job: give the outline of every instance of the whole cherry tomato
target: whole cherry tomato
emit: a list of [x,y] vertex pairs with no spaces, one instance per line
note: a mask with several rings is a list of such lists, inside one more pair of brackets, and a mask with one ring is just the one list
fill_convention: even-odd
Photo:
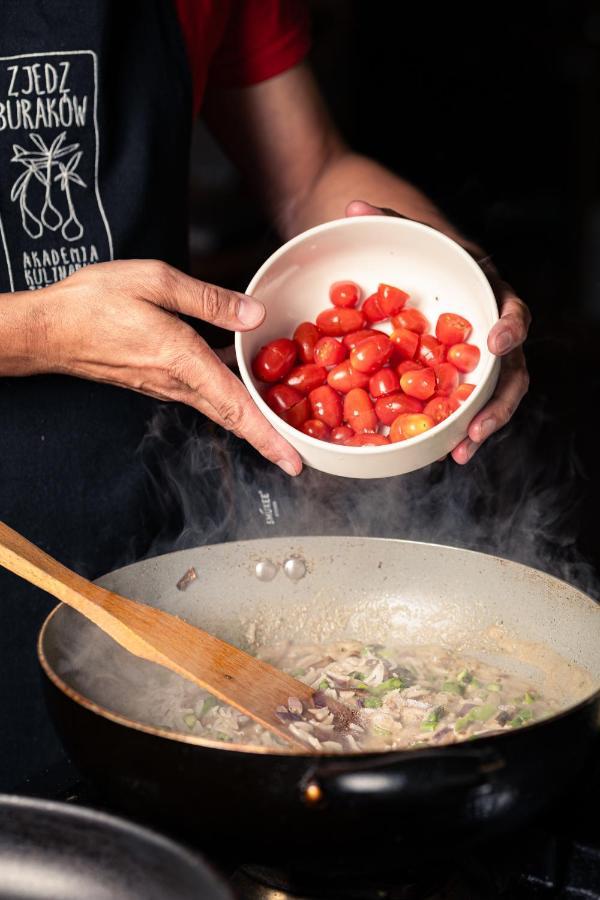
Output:
[[405,328],[418,334],[422,334],[428,331],[429,327],[429,323],[426,317],[418,310],[412,307],[407,307],[400,312],[391,320],[395,328]]
[[270,408],[279,415],[281,415],[302,400],[302,394],[297,390],[285,384],[277,384],[270,387],[265,394],[265,399]]
[[465,382],[459,385],[452,393],[449,399],[458,405],[466,400],[470,395],[476,386]]
[[325,367],[329,367],[337,365],[347,358],[348,354],[348,348],[334,337],[326,336],[319,339],[314,348],[314,358],[316,363]]
[[307,394],[315,388],[324,383],[327,378],[327,370],[321,366],[314,364],[306,364],[293,369],[285,379],[285,383],[301,392],[303,394]]
[[376,446],[385,445],[390,443],[388,437],[377,433],[360,433],[351,437],[344,442],[345,446]]
[[329,296],[331,301],[334,306],[342,308],[351,308],[356,306],[360,299],[361,293],[360,287],[355,283],[351,281],[339,281],[332,284],[329,290]]
[[362,306],[362,310],[368,322],[373,323],[382,321],[388,317],[388,315],[382,311],[381,306],[380,308],[377,292],[368,297],[364,302]]
[[403,308],[410,295],[396,287],[383,283],[378,286],[377,296],[379,307],[386,317],[394,316],[398,314]]
[[306,434],[314,438],[325,441],[328,441],[330,436],[331,430],[323,421],[315,419],[308,419],[302,425],[301,430]]
[[423,403],[416,399],[408,396],[401,392],[391,394],[382,396],[376,400],[375,405],[376,414],[380,422],[385,425],[390,425],[399,415],[407,413],[418,413],[422,411],[423,407]]
[[321,333],[314,323],[310,322],[302,322],[296,329],[293,336],[298,346],[298,356],[301,362],[306,363],[314,363],[314,348],[317,342],[321,337]]
[[438,365],[432,366],[436,377],[436,389],[438,394],[448,396],[457,388],[459,381],[459,374],[457,369],[449,361]]
[[396,370],[399,376],[403,375],[406,372],[411,371],[415,371],[419,369],[425,368],[424,364],[417,360],[405,360],[396,366]]
[[416,371],[407,372],[401,376],[400,381],[401,389],[409,396],[422,400],[426,400],[432,397],[436,389],[436,381],[435,372],[429,368],[424,368]]
[[331,336],[340,336],[361,329],[365,321],[365,316],[361,310],[334,307],[323,311],[318,315],[316,321],[317,327],[321,330],[323,334]]
[[447,358],[461,373],[468,373],[474,370],[478,365],[480,358],[480,350],[476,345],[465,343],[458,343],[448,348]]
[[394,358],[398,363],[404,360],[410,360],[414,358],[419,345],[419,336],[414,332],[402,327],[396,329],[390,334],[390,339],[394,345]]
[[411,438],[423,433],[436,425],[435,421],[431,416],[421,413],[419,414],[407,414],[399,416],[391,425],[389,438],[393,442]]
[[290,425],[298,429],[301,429],[302,425],[311,416],[311,409],[308,397],[303,397],[302,400],[297,403],[285,412],[281,413],[281,417]]
[[344,398],[343,407],[343,413],[344,421],[357,432],[375,431],[378,423],[377,417],[371,399],[366,391],[360,388],[354,388],[348,392]]
[[372,373],[376,371],[384,365],[391,355],[392,351],[392,345],[388,336],[379,332],[376,336],[369,337],[359,343],[350,353],[350,361],[353,368],[357,371],[367,373]]
[[355,370],[348,359],[343,362],[331,370],[327,376],[327,383],[333,388],[342,393],[346,393],[355,388],[367,388],[369,379],[367,375]]
[[342,343],[348,348],[349,352],[363,340],[369,337],[379,334],[380,332],[374,329],[362,329],[356,332],[352,332],[342,338]]
[[457,408],[448,397],[440,396],[434,396],[424,407],[423,414],[430,416],[437,425],[449,416]]
[[469,336],[472,330],[471,323],[463,317],[457,314],[451,313],[444,313],[439,316],[436,326],[435,332],[438,339],[443,343],[447,345],[451,345],[465,342]]
[[390,368],[383,368],[370,377],[369,383],[369,392],[374,399],[399,390],[400,386],[399,376],[395,370]]
[[355,435],[353,429],[345,425],[341,425],[332,429],[330,437],[330,441],[333,443],[344,444],[344,442]]
[[252,369],[256,379],[269,383],[283,380],[293,367],[295,363],[298,349],[295,341],[284,338],[280,338],[272,341],[259,350],[252,363]]
[[341,425],[342,421],[342,402],[340,394],[328,385],[324,384],[311,391],[309,395],[313,418],[322,421],[331,428]]
[[416,358],[428,366],[432,366],[440,364],[445,361],[446,355],[446,347],[432,335],[424,334],[419,338],[419,345]]

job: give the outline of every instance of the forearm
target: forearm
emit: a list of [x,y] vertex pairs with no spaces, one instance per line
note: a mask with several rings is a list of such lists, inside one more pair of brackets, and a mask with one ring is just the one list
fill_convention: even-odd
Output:
[[0,377],[33,375],[47,370],[44,336],[45,325],[44,300],[40,292],[19,292],[0,295]]

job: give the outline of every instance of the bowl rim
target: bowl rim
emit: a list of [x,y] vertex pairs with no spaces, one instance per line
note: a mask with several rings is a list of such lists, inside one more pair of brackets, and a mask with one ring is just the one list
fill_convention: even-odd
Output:
[[[496,322],[499,318],[497,301],[489,281],[475,259],[457,242],[442,232],[428,225],[408,218],[386,215],[352,216],[328,221],[312,227],[296,235],[276,249],[263,263],[252,277],[245,291],[251,297],[256,286],[268,269],[289,250],[318,234],[343,227],[351,227],[366,220],[370,222],[386,223],[386,227],[400,228],[428,233],[452,247],[453,251],[463,258],[475,273],[496,312]],[[245,334],[253,333],[237,331],[234,341],[236,360],[244,384],[257,406],[273,427],[289,439],[307,441],[309,446],[317,447],[325,452],[340,453],[344,455],[365,455],[365,451],[381,454],[398,452],[407,446],[403,441],[382,445],[369,445],[354,447],[331,443],[314,438],[293,427],[271,410],[255,385],[243,355],[242,342]],[[481,391],[493,375],[499,358],[489,351],[487,343],[481,352],[488,355],[478,383],[467,399],[452,413],[436,427],[410,439],[409,446],[414,447],[444,432],[473,405]]]

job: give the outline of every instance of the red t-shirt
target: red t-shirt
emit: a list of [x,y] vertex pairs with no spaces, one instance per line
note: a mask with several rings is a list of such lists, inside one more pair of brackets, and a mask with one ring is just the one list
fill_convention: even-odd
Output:
[[250,85],[272,77],[296,65],[306,55],[309,45],[308,15],[306,3],[301,0],[174,0],[188,52],[193,80],[195,113],[199,110],[207,83],[229,87]]

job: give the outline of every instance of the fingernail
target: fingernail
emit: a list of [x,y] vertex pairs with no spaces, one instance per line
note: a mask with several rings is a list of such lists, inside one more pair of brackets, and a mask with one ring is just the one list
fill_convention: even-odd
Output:
[[496,425],[495,418],[489,417],[482,422],[479,427],[479,438],[481,442],[486,439],[494,432]]
[[293,477],[299,474],[295,466],[290,461],[285,459],[277,460],[277,465],[287,474]]
[[238,302],[237,318],[244,326],[251,327],[258,325],[264,317],[265,309],[263,304],[253,298],[246,296],[242,296]]
[[495,341],[496,349],[498,353],[504,353],[509,350],[513,343],[511,334],[507,331],[503,331],[500,335],[497,336]]

